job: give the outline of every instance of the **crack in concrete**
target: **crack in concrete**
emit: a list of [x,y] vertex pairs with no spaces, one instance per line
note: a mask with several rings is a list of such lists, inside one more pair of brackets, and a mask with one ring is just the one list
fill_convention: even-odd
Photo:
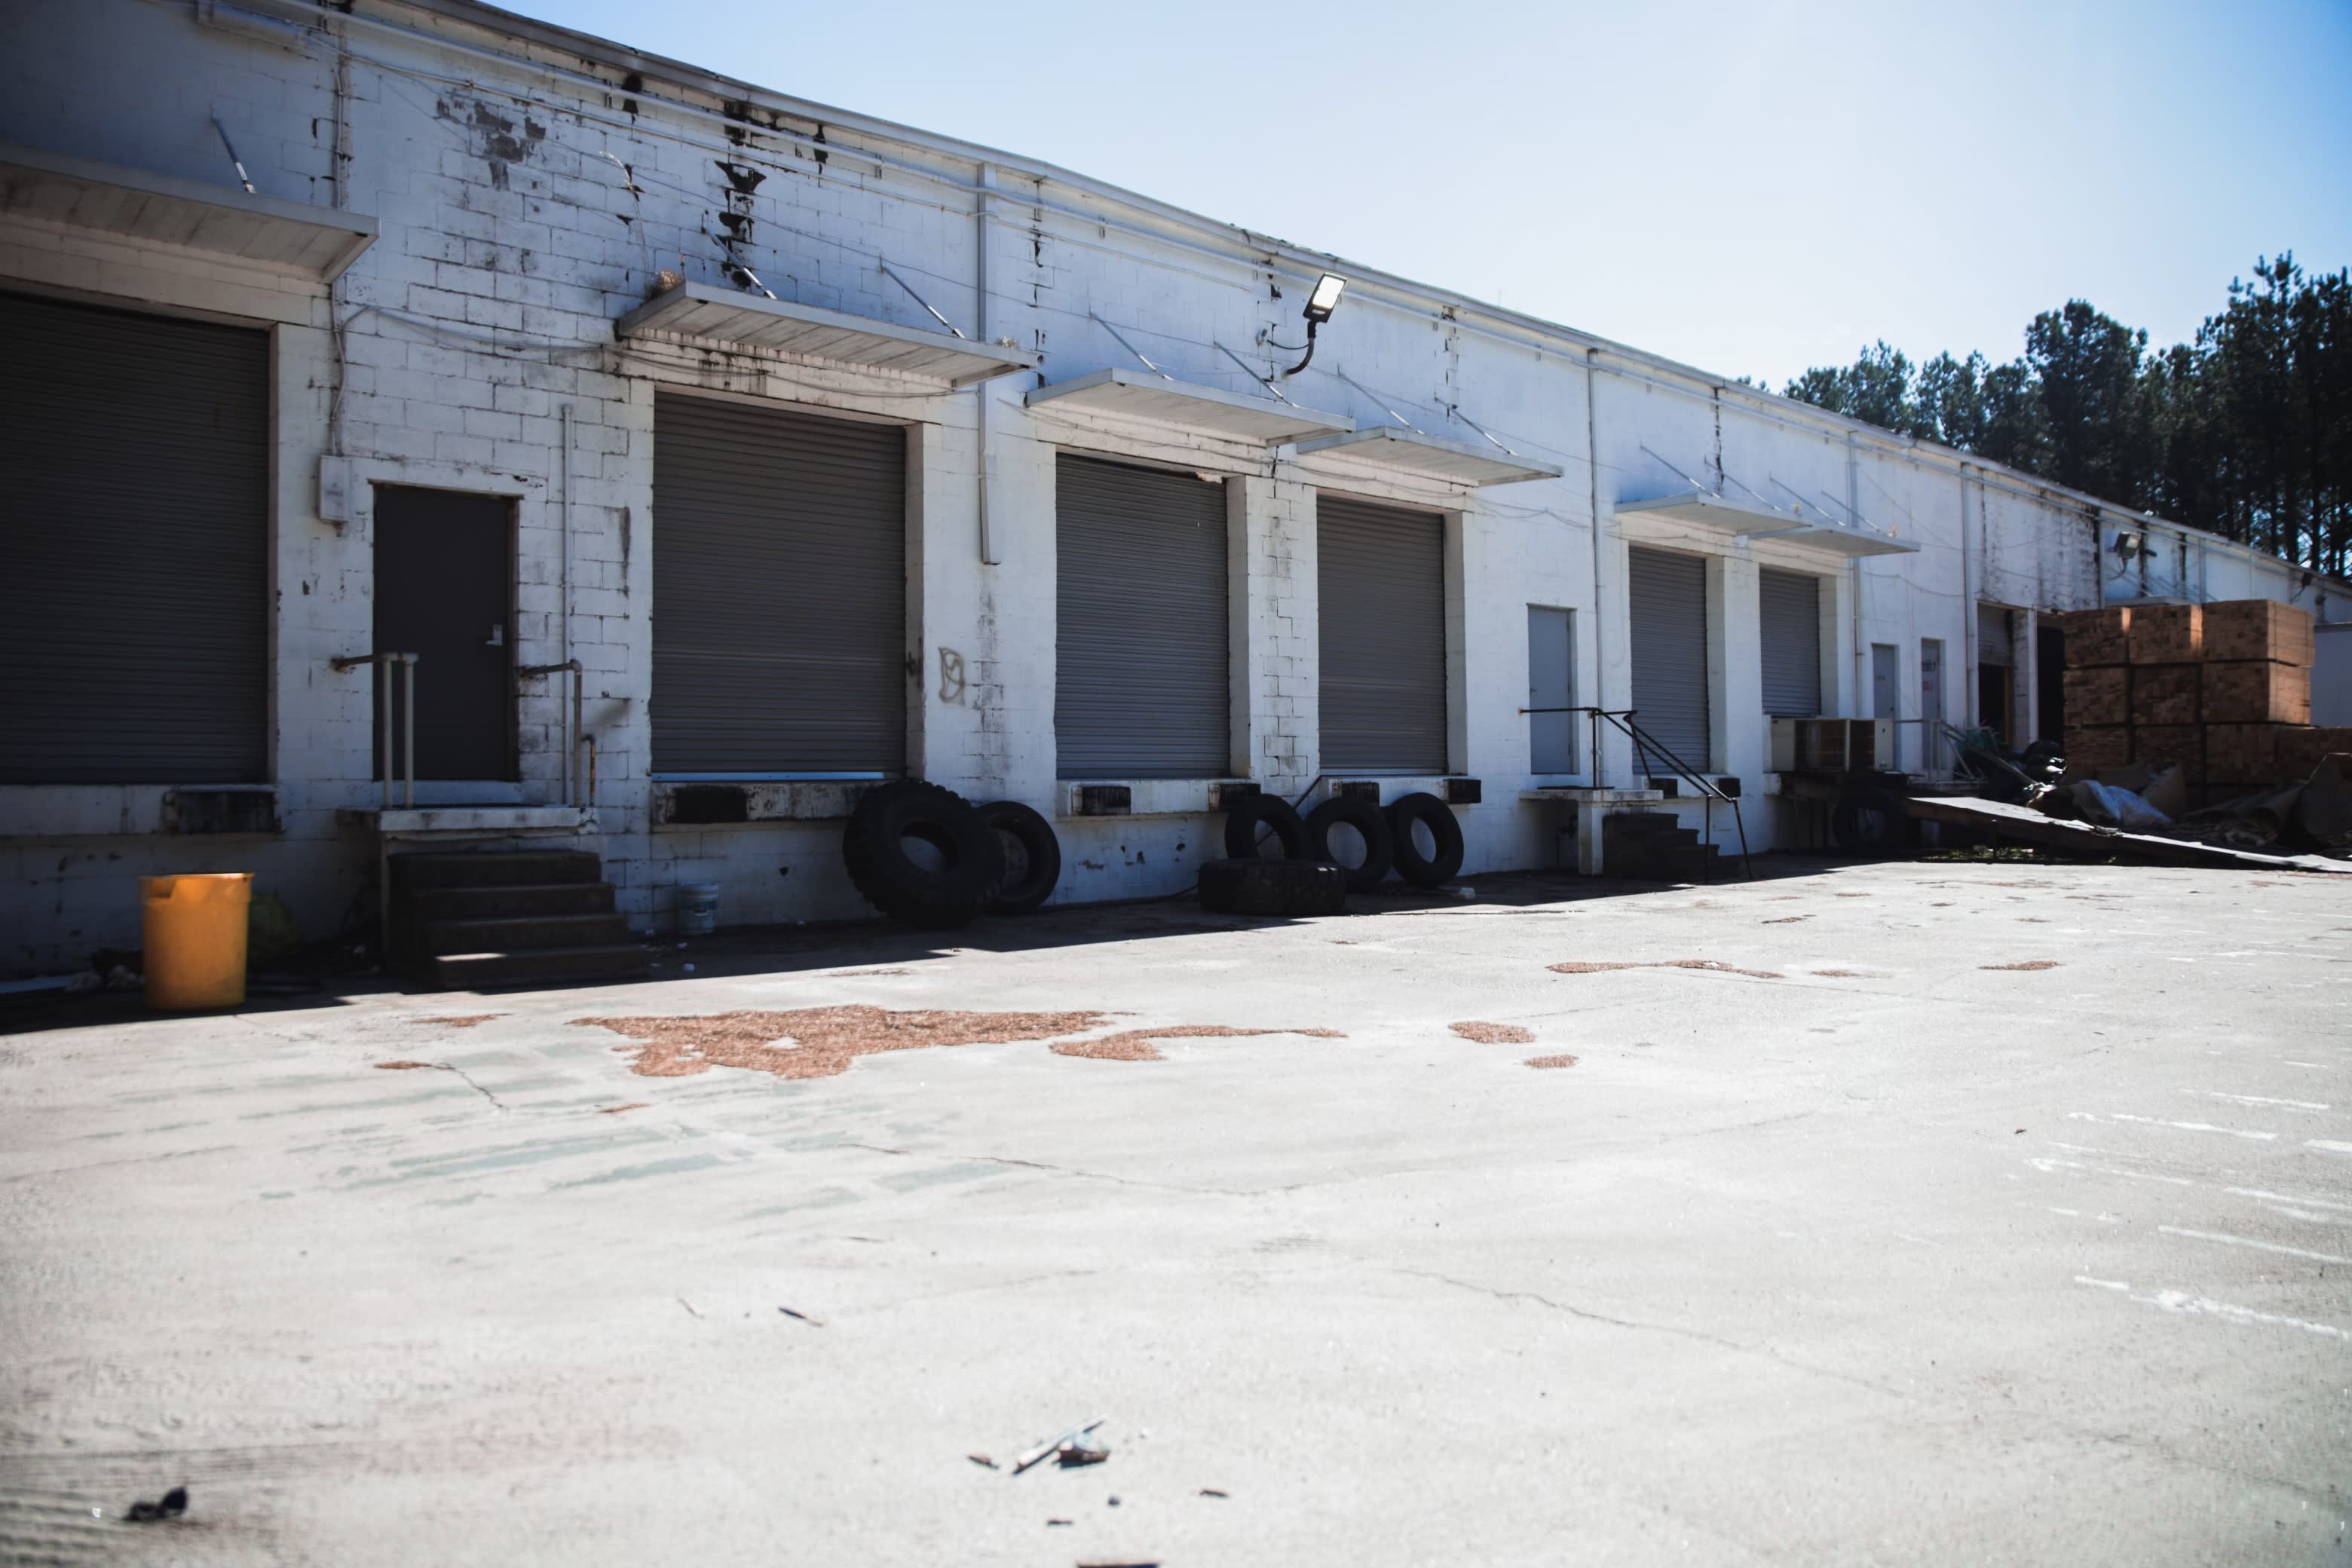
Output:
[[509,1109],[493,1093],[476,1080],[462,1068],[449,1063],[431,1064],[453,1073],[489,1101],[495,1109],[504,1114]]

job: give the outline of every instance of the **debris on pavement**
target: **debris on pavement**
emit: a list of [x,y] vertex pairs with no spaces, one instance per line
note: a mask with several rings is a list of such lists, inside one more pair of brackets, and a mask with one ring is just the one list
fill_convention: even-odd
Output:
[[376,1068],[383,1070],[409,1070],[438,1068],[441,1064],[412,1059],[395,1059],[377,1062],[372,1065]]
[[777,1309],[780,1313],[812,1325],[821,1327],[825,1325],[822,1320],[787,1306],[781,1306]]
[[983,1453],[972,1452],[966,1456],[971,1462],[993,1470],[1000,1468],[992,1458]]
[[470,1028],[503,1016],[496,1014],[437,1016],[421,1016],[409,1020],[412,1024],[453,1028]]
[[1579,1058],[1573,1055],[1549,1055],[1527,1058],[1525,1065],[1538,1068],[1571,1068],[1578,1064]]
[[124,1517],[131,1522],[148,1522],[182,1517],[190,1505],[186,1486],[177,1486],[166,1492],[161,1500],[154,1501],[134,1501]]
[[1063,1446],[1086,1436],[1107,1421],[1108,1416],[1097,1416],[1090,1421],[1055,1435],[1023,1451],[1015,1459],[1013,1473],[1018,1475],[1060,1450]]
[[1475,1020],[1451,1023],[1448,1027],[1454,1034],[1465,1039],[1482,1044],[1517,1044],[1532,1043],[1535,1038],[1533,1032],[1521,1026]]
[[1229,1499],[1230,1494],[1225,1490],[1218,1488],[1203,1487],[1199,1489],[1198,1495],[1208,1498],[1222,1499]]
[[686,1299],[681,1296],[676,1298],[680,1305],[691,1315],[698,1320],[704,1315]]
[[599,1114],[618,1114],[648,1107],[649,1102],[630,1102],[613,1106],[599,1108]]
[[2060,966],[2056,961],[2036,959],[2006,963],[1979,965],[1979,970],[1994,972],[2038,972],[2051,970]]
[[1110,1454],[1108,1446],[1097,1439],[1082,1435],[1069,1439],[1057,1446],[1055,1452],[1056,1462],[1062,1468],[1073,1468],[1098,1464],[1107,1460]]

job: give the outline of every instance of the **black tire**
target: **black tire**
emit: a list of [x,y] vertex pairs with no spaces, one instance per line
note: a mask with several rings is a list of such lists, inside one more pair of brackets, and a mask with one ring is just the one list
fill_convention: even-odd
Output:
[[[1404,795],[1385,808],[1392,840],[1394,868],[1406,881],[1423,887],[1435,887],[1451,879],[1460,873],[1465,853],[1465,840],[1459,823],[1444,802],[1426,792]],[[1416,824],[1426,827],[1434,847],[1430,855],[1423,856],[1412,830]]]
[[1344,913],[1347,887],[1346,874],[1339,867],[1301,860],[1272,861],[1257,858],[1232,858],[1207,862],[1202,867],[1198,891],[1202,909],[1212,912],[1258,917],[1296,918]]
[[1309,860],[1307,834],[1300,816],[1286,801],[1261,792],[1227,809],[1223,840],[1227,856],[1235,859],[1263,858],[1259,843],[1262,828],[1270,829],[1280,847],[1282,860],[1299,861]]
[[1062,860],[1057,838],[1048,820],[1034,809],[1016,801],[997,801],[978,807],[980,816],[996,835],[1004,856],[1005,871],[993,898],[992,908],[1002,913],[1024,914],[1039,909],[1058,884]]
[[1315,860],[1339,865],[1329,847],[1330,829],[1342,825],[1354,828],[1362,839],[1365,852],[1363,862],[1353,868],[1340,866],[1346,875],[1348,891],[1363,893],[1380,886],[1393,867],[1394,837],[1387,818],[1375,802],[1357,796],[1333,796],[1316,806],[1304,819],[1309,854]]
[[[922,929],[949,929],[967,923],[984,910],[1004,877],[1004,855],[997,836],[969,802],[943,786],[907,779],[879,785],[859,798],[843,837],[844,863],[857,891],[884,914]],[[940,864],[929,867],[909,855],[905,840],[917,838],[936,852]]]
[[1905,819],[1890,795],[1875,789],[1854,792],[1840,799],[1832,807],[1829,823],[1833,846],[1840,853],[1855,858],[1874,858],[1888,855],[1902,842]]

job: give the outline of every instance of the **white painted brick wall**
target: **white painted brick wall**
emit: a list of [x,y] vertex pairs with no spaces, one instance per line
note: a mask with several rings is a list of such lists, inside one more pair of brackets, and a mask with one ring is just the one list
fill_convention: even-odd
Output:
[[[39,968],[137,943],[136,874],[250,868],[320,936],[341,926],[372,856],[366,836],[334,812],[373,804],[370,676],[325,667],[371,641],[372,538],[366,500],[344,527],[317,519],[315,481],[340,374],[340,446],[362,481],[433,484],[513,496],[520,527],[518,658],[543,664],[563,658],[561,410],[572,409],[569,652],[583,662],[603,854],[633,922],[666,928],[677,881],[716,880],[730,923],[851,919],[867,913],[839,868],[837,822],[672,828],[649,825],[654,389],[697,387],[909,423],[919,455],[910,546],[911,752],[927,775],[969,795],[1055,809],[1054,454],[1065,447],[1221,477],[1234,504],[1236,768],[1288,796],[1319,773],[1315,500],[1318,486],[1459,514],[1453,625],[1457,763],[1486,784],[1486,804],[1462,811],[1471,871],[1560,862],[1557,816],[1518,803],[1528,774],[1525,606],[1572,608],[1580,701],[1629,704],[1622,529],[1607,523],[1595,561],[1593,509],[1702,482],[1844,496],[1851,459],[1865,518],[1924,547],[1864,565],[1861,642],[1943,637],[1957,703],[1971,595],[2041,611],[2097,603],[2102,588],[2078,502],[1962,482],[1947,463],[1850,446],[1843,427],[1789,405],[1757,406],[1693,374],[1606,355],[1590,411],[1584,346],[1413,290],[1360,279],[1293,397],[1381,424],[1392,405],[1432,432],[1483,444],[1448,405],[1563,477],[1473,492],[1329,456],[1301,461],[1212,436],[1021,404],[1030,375],[954,395],[901,377],[694,345],[614,342],[612,321],[646,296],[656,268],[720,283],[713,214],[729,208],[720,159],[762,169],[743,258],[782,296],[922,329],[933,323],[878,265],[886,260],[968,332],[982,330],[971,163],[918,144],[877,149],[945,183],[870,164],[840,126],[823,167],[795,136],[755,127],[742,148],[649,86],[633,121],[605,95],[363,29],[353,32],[349,205],[377,217],[382,236],[334,289],[212,258],[16,220],[0,225],[0,281],[277,326],[275,767],[287,833],[270,840],[174,840],[155,836],[160,790],[0,789],[0,967]],[[230,174],[207,117],[215,104],[265,194],[331,205],[336,69],[326,34],[298,53],[197,26],[187,5],[92,0],[0,10],[0,138],[225,185]],[[1217,342],[1252,358],[1261,328],[1290,332],[1310,276],[1230,233],[1009,167],[998,170],[984,331],[1043,353],[1046,380],[1134,363],[1097,314],[1179,379],[1254,391]],[[1754,573],[1760,563],[1820,573],[1835,604],[1834,705],[1858,712],[1850,575],[1833,556],[1646,523],[1643,537],[1717,561],[1721,764],[1760,797],[1767,737],[1753,679]],[[1204,815],[1063,820],[1063,901],[1162,895],[1184,889],[1222,837]],[[526,795],[551,800],[562,769],[562,682],[529,685],[520,705]],[[2288,574],[2225,554],[2200,562],[2212,594],[2290,594]],[[980,402],[988,400],[990,565],[980,562]],[[963,692],[941,698],[940,649],[963,658]],[[1601,771],[1622,782],[1628,760],[1612,741]],[[1755,811],[1750,841],[1769,847],[1773,824]]]

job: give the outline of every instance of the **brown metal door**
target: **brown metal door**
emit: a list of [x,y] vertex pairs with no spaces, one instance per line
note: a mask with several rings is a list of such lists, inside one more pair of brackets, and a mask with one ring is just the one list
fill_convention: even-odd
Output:
[[[502,781],[517,779],[513,615],[515,571],[512,505],[507,498],[381,484],[374,490],[374,647],[379,651],[414,653],[415,776],[423,779]],[[388,689],[386,667],[377,667],[375,727],[378,777],[383,768],[382,706]],[[406,771],[397,711],[391,764],[394,777]]]

